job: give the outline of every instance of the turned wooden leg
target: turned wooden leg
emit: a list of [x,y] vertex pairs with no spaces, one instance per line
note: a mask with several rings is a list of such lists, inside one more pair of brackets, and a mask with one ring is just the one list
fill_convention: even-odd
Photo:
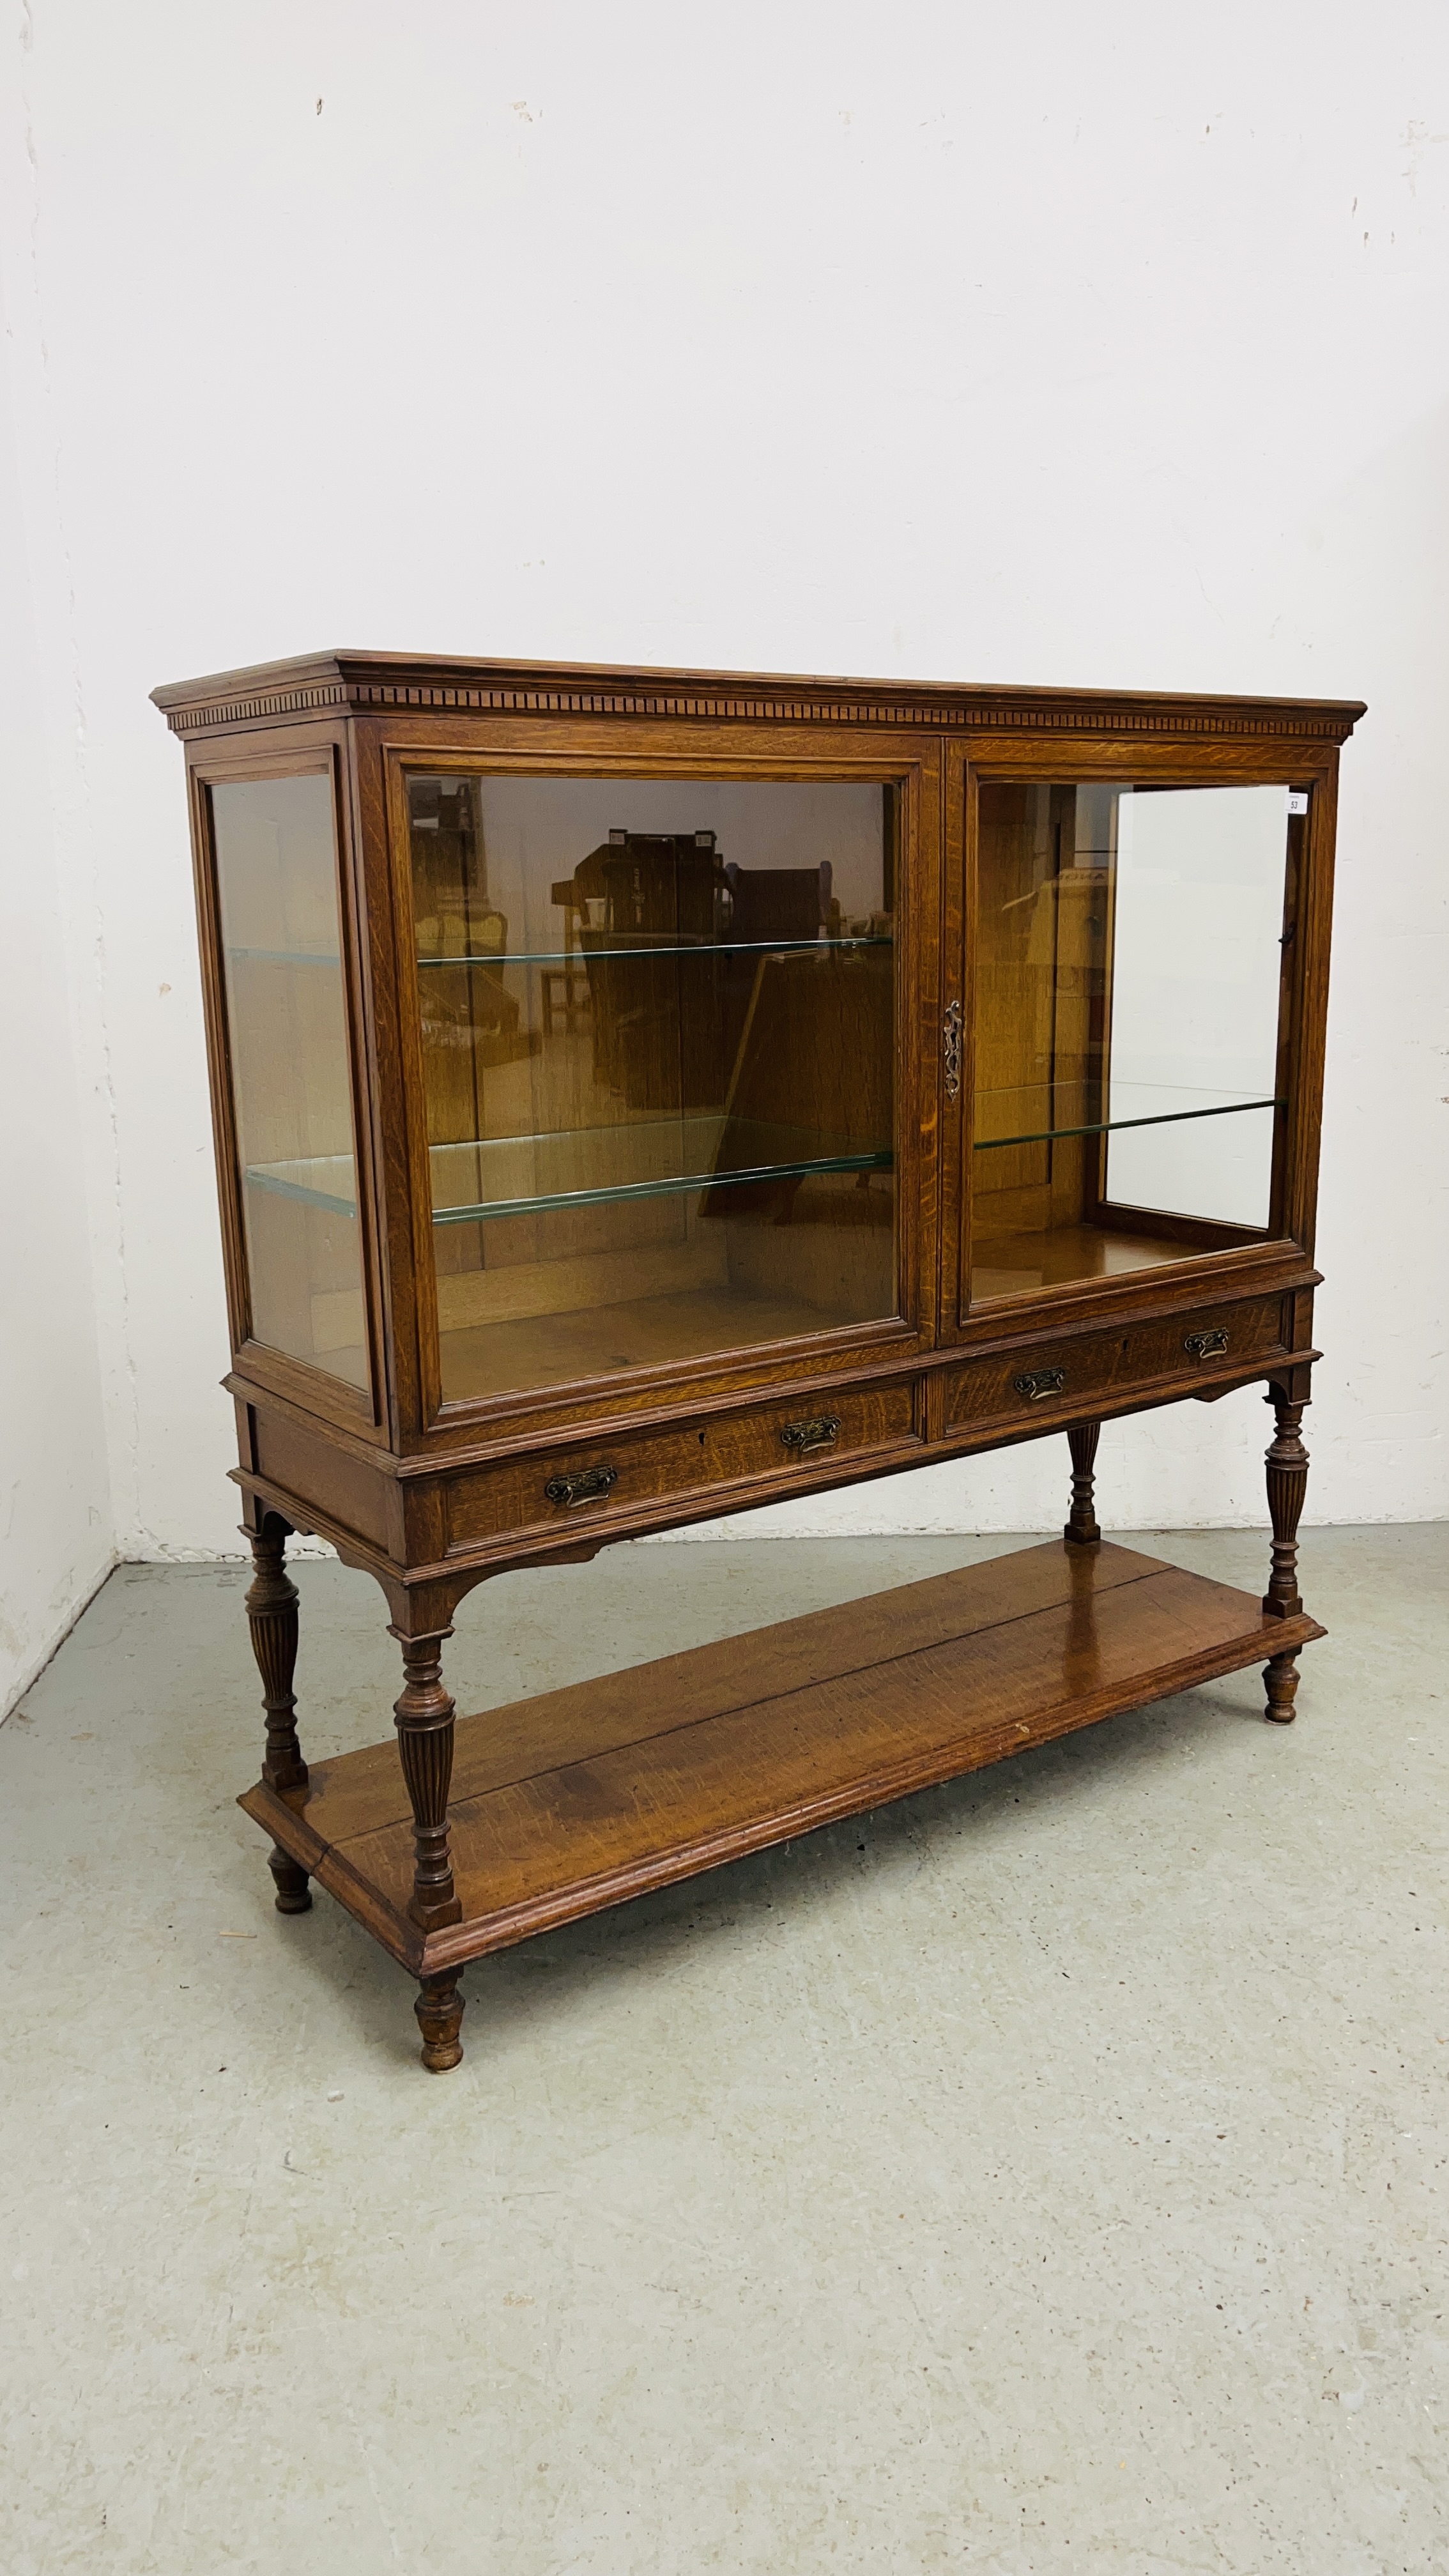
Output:
[[295,1722],[295,1697],[292,1686],[298,1643],[298,1592],[284,1571],[284,1554],[289,1525],[277,1515],[268,1514],[259,1530],[247,1529],[256,1573],[245,1597],[253,1648],[262,1679],[267,1717],[267,1743],[262,1777],[278,1793],[307,1786],[309,1774],[301,1753]]
[[459,1987],[459,1971],[447,1971],[420,1980],[420,1990],[414,2009],[423,2040],[422,2064],[431,2071],[448,2071],[460,2062],[464,2053],[459,2035],[465,2006]]
[[1100,1434],[1100,1424],[1093,1423],[1068,1431],[1068,1437],[1073,1467],[1070,1516],[1064,1530],[1064,1538],[1069,1543],[1084,1546],[1100,1544],[1101,1532],[1094,1512],[1094,1461]]
[[455,1892],[449,1848],[448,1800],[454,1749],[454,1702],[441,1683],[441,1648],[452,1627],[416,1637],[407,1637],[394,1627],[404,1654],[405,1684],[395,1708],[401,1762],[414,1816],[415,1876],[409,1918],[426,1932],[461,1921],[462,1906]]
[[308,1872],[279,1846],[273,1845],[268,1863],[276,1888],[275,1902],[277,1910],[285,1914],[296,1914],[310,1909],[312,1904]]
[[[1261,1605],[1266,1616],[1287,1618],[1299,1614],[1303,1606],[1297,1583],[1297,1531],[1306,1495],[1308,1460],[1300,1434],[1303,1404],[1288,1402],[1276,1389],[1265,1399],[1275,1407],[1276,1435],[1266,1454],[1267,1492],[1273,1532],[1270,1583]],[[1296,1651],[1271,1658],[1266,1667],[1267,1717],[1277,1723],[1292,1722],[1298,1679]]]

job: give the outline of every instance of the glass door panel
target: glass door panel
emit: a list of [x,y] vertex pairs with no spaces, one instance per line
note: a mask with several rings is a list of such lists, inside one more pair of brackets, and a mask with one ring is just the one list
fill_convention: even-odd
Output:
[[316,772],[261,780],[217,782],[210,789],[229,1048],[253,1339],[356,1387],[368,1387],[353,1118],[343,979],[332,785],[329,775]]
[[1194,1251],[1260,1241],[1270,1226],[1276,1145],[1283,1108],[1283,934],[1286,872],[1308,798],[1283,786],[1158,788],[1138,785],[982,782],[978,790],[974,1126],[970,1159],[973,1302],[1152,1267]]
[[430,775],[407,778],[444,1395],[446,1402],[729,1350],[895,1315],[894,1048],[895,791],[881,785]]

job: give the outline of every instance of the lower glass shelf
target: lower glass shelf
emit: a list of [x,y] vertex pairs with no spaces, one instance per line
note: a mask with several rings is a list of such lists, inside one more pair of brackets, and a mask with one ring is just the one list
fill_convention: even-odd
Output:
[[629,1122],[598,1129],[435,1147],[432,1153],[435,1225],[442,1226],[606,1205],[759,1181],[891,1169],[892,1150],[819,1131],[715,1115]]
[[[717,1115],[630,1121],[601,1128],[434,1145],[430,1150],[434,1226],[442,1227],[515,1218],[779,1180],[892,1171],[893,1149],[815,1130]],[[352,1217],[356,1212],[355,1170],[351,1156],[302,1158],[247,1168],[250,1187]]]
[[1000,1130],[975,1136],[974,1151],[980,1152],[1139,1128],[1160,1126],[1281,1108],[1286,1103],[1272,1096],[1254,1096],[1148,1083],[1114,1082],[1106,1116],[1087,1116],[1091,1098],[1087,1084],[1040,1086],[978,1094],[977,1126]]
[[353,1156],[349,1154],[298,1158],[246,1167],[243,1178],[249,1188],[350,1218],[357,1216],[355,1166]]

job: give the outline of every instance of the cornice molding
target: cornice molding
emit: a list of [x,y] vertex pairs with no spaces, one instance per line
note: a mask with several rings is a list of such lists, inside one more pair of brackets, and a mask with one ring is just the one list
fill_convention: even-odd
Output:
[[313,686],[278,690],[225,700],[200,699],[190,704],[165,709],[169,730],[178,735],[346,707],[350,701],[347,688],[340,680]]
[[464,665],[453,678],[437,665],[415,677],[379,655],[371,669],[340,656],[302,670],[284,665],[179,684],[152,693],[173,732],[181,736],[340,711],[363,713],[394,709],[420,712],[735,722],[784,722],[811,725],[1198,739],[1288,738],[1342,743],[1364,710],[1359,703],[1152,696],[1141,694],[825,682],[706,674],[516,671]]

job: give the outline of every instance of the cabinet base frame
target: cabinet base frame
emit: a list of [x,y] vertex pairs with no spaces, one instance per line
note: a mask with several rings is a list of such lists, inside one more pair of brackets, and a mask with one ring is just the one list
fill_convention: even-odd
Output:
[[467,1962],[588,1914],[1254,1663],[1276,1664],[1327,1632],[1304,1613],[1273,1617],[1250,1595],[1111,1543],[1089,1546],[1049,1543],[458,1721],[448,1818],[461,1920],[424,1934],[408,1916],[415,1870],[413,1818],[393,1740],[313,1766],[305,1783],[283,1792],[261,1781],[238,1801],[299,1869],[322,1885],[420,1982],[425,2063],[438,2072],[459,2060],[457,1973]]

